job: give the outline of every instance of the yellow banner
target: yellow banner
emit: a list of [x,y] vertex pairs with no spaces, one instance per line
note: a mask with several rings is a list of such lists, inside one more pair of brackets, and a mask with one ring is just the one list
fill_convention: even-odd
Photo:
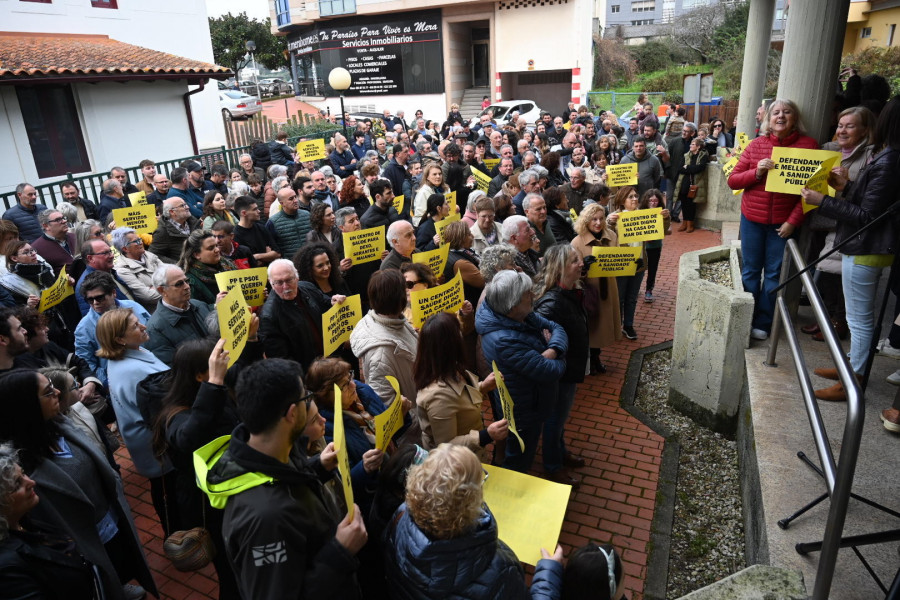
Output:
[[[393,207],[398,213],[402,212],[403,205],[404,199],[404,195],[402,194],[398,196],[395,196],[392,202]],[[371,206],[371,200],[370,203]]]
[[661,208],[648,209],[623,212],[618,213],[617,230],[619,244],[625,244],[642,241],[664,239],[664,222]]
[[386,376],[385,379],[389,382],[395,393],[394,399],[387,409],[382,413],[374,417],[376,436],[375,448],[384,451],[386,450],[392,438],[403,425],[402,401],[397,380],[392,376]]
[[774,147],[772,153],[772,159],[776,164],[776,168],[768,171],[765,190],[769,192],[776,192],[790,194],[799,194],[808,181],[825,161],[834,157],[840,160],[841,154],[837,152],[796,148]]
[[229,291],[236,286],[240,288],[246,302],[250,306],[262,306],[265,300],[265,289],[267,282],[267,268],[263,267],[249,269],[241,269],[232,271],[216,273],[215,278],[220,291]]
[[449,244],[442,244],[438,249],[425,252],[417,252],[412,255],[412,263],[418,263],[427,264],[432,271],[436,278],[442,276],[446,264],[449,251]]
[[457,214],[457,191],[450,191],[445,194],[445,198],[450,210],[449,214],[452,215]]
[[451,212],[449,216],[435,223],[436,234],[440,235],[443,244],[443,229],[447,226],[452,223],[460,220],[461,218],[460,214],[458,213]]
[[42,291],[38,308],[38,312],[43,312],[56,305],[69,296],[74,295],[74,287],[69,285],[68,281],[68,277],[65,266],[63,266],[58,277],[52,286]]
[[[821,164],[817,171],[813,174],[807,182],[806,187],[810,189],[826,195],[834,196],[837,192],[827,184],[827,180],[831,171],[838,162],[839,157],[832,157]],[[806,213],[817,208],[817,206],[809,204],[802,200],[803,213]]]
[[325,147],[325,141],[322,139],[302,141],[297,142],[296,149],[299,161],[304,162],[322,159],[326,158]]
[[578,215],[575,210],[574,208],[570,208],[569,211],[570,217],[572,218],[573,224],[576,220],[577,222]]
[[343,232],[344,254],[346,258],[351,258],[354,265],[362,264],[368,262],[381,259],[381,256],[385,248],[385,228],[380,226],[351,232]]
[[736,145],[736,149],[743,151],[750,142],[750,138],[746,133],[742,132],[738,132],[737,135]]
[[608,187],[617,187],[638,185],[638,167],[637,163],[629,163],[627,164],[608,165],[606,169]]
[[151,205],[144,205],[142,206],[113,209],[113,219],[117,228],[122,227],[128,227],[134,229],[136,233],[147,233],[151,234],[157,229],[158,223],[155,206]]
[[483,161],[490,172],[500,163],[500,159],[496,158],[485,158]]
[[341,476],[343,490],[350,520],[352,521],[354,516],[354,502],[349,461],[345,438],[341,389],[339,385],[334,384],[334,397],[335,401],[334,414],[333,444],[338,460],[338,469]]
[[730,160],[723,164],[722,167],[723,174],[726,179],[728,178],[739,161],[739,156],[733,156]]
[[477,188],[487,194],[491,182],[491,178],[476,168],[472,168],[471,171],[473,176],[474,176]]
[[139,191],[134,193],[128,194],[129,200],[132,207],[147,205],[146,193],[143,191]]
[[451,281],[433,288],[410,292],[410,298],[414,328],[419,329],[428,317],[439,312],[452,312],[460,309],[465,301],[460,271],[456,273]]
[[483,464],[487,474],[483,484],[483,498],[497,521],[498,537],[514,551],[518,560],[534,566],[541,557],[540,549],[544,548],[552,554],[557,545],[572,487],[491,465]]
[[344,302],[334,305],[322,315],[322,328],[323,334],[324,356],[331,356],[344,342],[348,341],[355,326],[363,316],[361,304],[360,295],[348,296]]
[[643,249],[640,245],[636,247],[594,247],[591,254],[597,258],[597,262],[593,263],[590,267],[587,274],[587,278],[627,276],[635,275],[637,267],[637,259],[641,258]]
[[524,442],[518,433],[515,426],[514,407],[514,403],[512,398],[497,366],[495,361],[492,361],[492,368],[496,381],[498,394],[500,399],[503,416],[508,422],[509,431],[518,439],[521,450],[524,454],[525,448]]
[[226,340],[224,349],[229,352],[229,358],[228,367],[231,367],[240,356],[245,346],[247,341],[252,314],[249,309],[240,288],[235,285],[217,305],[218,318],[220,330],[220,336]]

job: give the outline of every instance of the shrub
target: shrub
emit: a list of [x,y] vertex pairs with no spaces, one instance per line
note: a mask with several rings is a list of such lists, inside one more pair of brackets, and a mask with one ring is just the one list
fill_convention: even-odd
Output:
[[609,88],[621,82],[629,82],[634,79],[638,71],[637,64],[621,41],[594,37],[594,48],[595,56],[593,89],[599,89]]

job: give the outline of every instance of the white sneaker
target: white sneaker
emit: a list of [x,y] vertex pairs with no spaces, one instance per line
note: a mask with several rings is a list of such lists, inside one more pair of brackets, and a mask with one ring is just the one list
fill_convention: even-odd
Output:
[[877,351],[880,356],[884,356],[893,358],[900,359],[900,349],[894,348],[890,343],[888,338],[883,338],[885,339],[880,340],[877,346]]
[[751,330],[750,337],[756,340],[767,340],[769,333],[763,330],[755,328]]
[[886,381],[894,385],[900,386],[900,370],[898,370],[891,374],[892,375],[887,376]]

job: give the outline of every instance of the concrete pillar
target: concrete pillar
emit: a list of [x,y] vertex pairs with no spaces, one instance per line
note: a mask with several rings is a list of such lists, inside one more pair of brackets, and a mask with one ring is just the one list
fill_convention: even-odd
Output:
[[746,133],[752,138],[756,128],[755,114],[763,99],[767,61],[776,6],[776,0],[753,0],[750,5],[742,72],[737,131]]
[[790,3],[778,87],[778,97],[792,100],[798,105],[809,134],[821,143],[825,143],[830,122],[833,99],[835,94],[840,58],[849,10],[850,0],[794,0]]

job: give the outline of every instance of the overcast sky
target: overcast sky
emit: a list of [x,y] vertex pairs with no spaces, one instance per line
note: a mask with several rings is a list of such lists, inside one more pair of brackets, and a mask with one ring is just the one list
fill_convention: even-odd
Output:
[[246,12],[251,19],[262,20],[269,16],[269,8],[270,0],[206,0],[207,13],[209,17],[218,17],[228,13],[236,15],[242,12]]

